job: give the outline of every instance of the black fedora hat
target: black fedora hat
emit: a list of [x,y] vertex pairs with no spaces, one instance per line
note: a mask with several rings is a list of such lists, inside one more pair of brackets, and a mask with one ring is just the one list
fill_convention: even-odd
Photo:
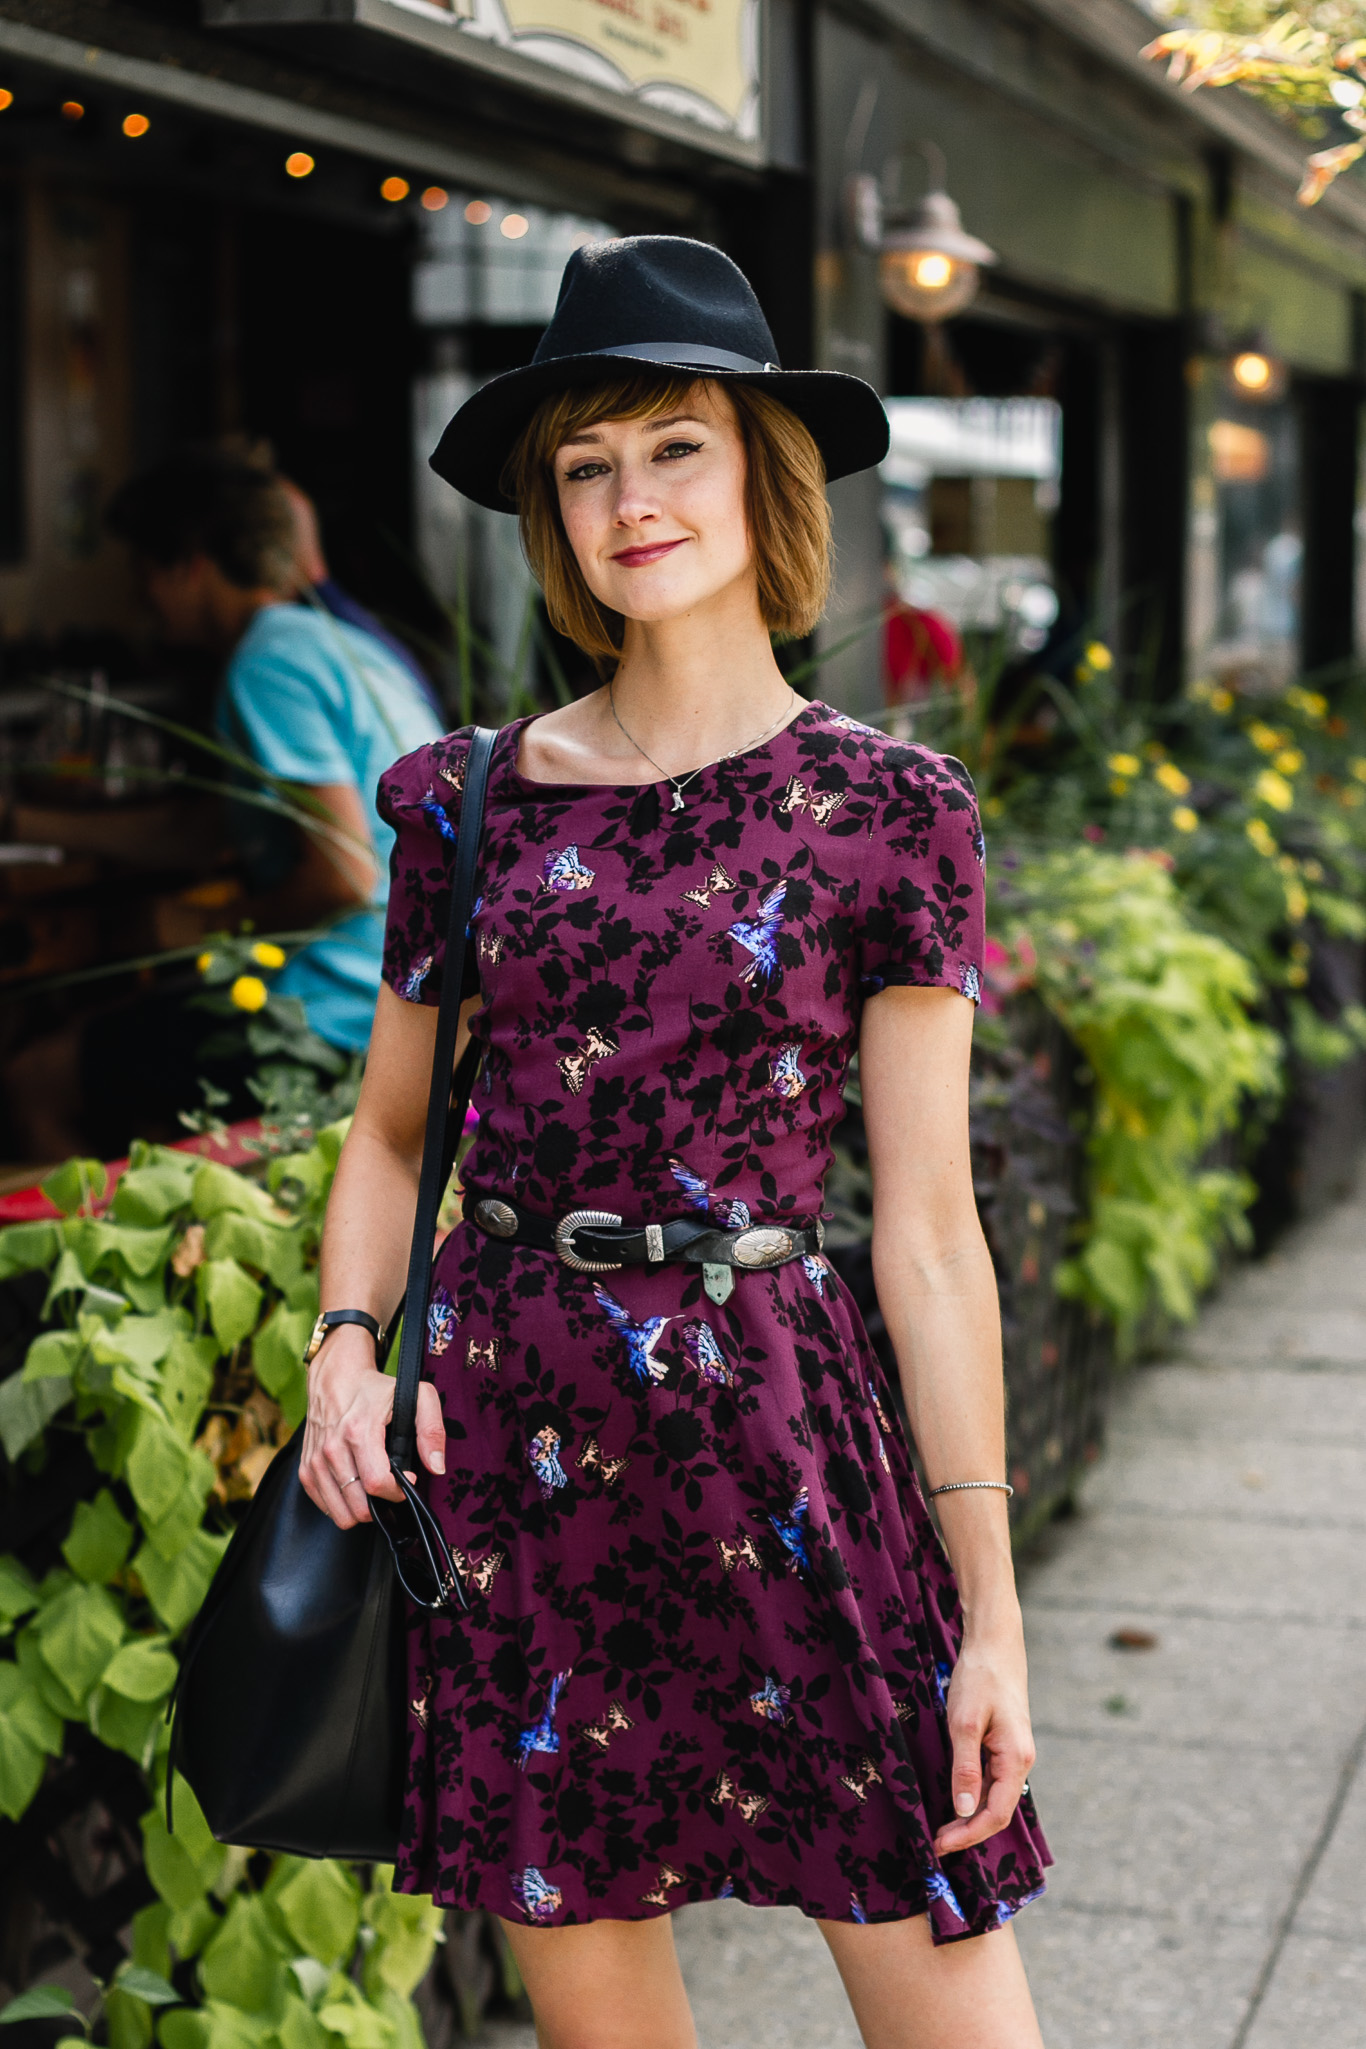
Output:
[[887,453],[890,432],[882,403],[870,385],[852,376],[826,371],[784,371],[755,293],[735,263],[715,246],[678,236],[639,236],[586,246],[569,257],[555,310],[529,365],[500,375],[479,389],[452,418],[429,462],[434,471],[478,504],[507,513],[518,509],[500,488],[501,473],[518,437],[545,395],[637,371],[695,371],[699,376],[763,385],[808,427],[823,457],[830,480],[876,465]]

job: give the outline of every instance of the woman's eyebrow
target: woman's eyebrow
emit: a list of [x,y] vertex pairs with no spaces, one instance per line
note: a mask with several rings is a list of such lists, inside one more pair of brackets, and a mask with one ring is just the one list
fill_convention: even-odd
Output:
[[[703,427],[707,424],[696,416],[685,413],[658,420],[643,422],[646,432],[661,432],[686,424]],[[592,427],[585,427],[566,437],[560,447],[565,448],[581,445],[601,443],[602,435]]]

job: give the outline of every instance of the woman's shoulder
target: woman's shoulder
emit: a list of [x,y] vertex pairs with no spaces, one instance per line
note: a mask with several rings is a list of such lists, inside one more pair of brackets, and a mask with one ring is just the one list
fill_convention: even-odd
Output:
[[970,814],[975,821],[978,804],[973,778],[962,760],[914,741],[896,737],[845,712],[822,706],[825,715],[808,726],[805,743],[820,763],[843,769],[846,786],[872,805],[931,807],[937,812]]
[[383,814],[427,812],[433,802],[458,813],[474,726],[465,726],[427,743],[398,759],[380,778],[378,794],[380,808]]

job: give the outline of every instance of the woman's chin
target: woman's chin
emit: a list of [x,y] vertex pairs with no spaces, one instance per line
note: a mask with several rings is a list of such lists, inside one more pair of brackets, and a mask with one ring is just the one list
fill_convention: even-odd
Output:
[[659,579],[652,587],[645,580],[650,572],[640,572],[640,581],[616,583],[611,591],[598,592],[599,601],[628,620],[644,625],[660,625],[700,613],[728,599],[732,588],[731,580],[726,580],[717,585]]

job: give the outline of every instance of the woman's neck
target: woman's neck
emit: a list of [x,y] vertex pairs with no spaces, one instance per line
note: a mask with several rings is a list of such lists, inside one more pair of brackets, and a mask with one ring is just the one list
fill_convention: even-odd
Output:
[[675,770],[745,744],[788,709],[797,711],[750,591],[742,604],[714,603],[683,617],[657,622],[627,620],[621,662],[612,681],[611,700],[624,727],[654,758]]

